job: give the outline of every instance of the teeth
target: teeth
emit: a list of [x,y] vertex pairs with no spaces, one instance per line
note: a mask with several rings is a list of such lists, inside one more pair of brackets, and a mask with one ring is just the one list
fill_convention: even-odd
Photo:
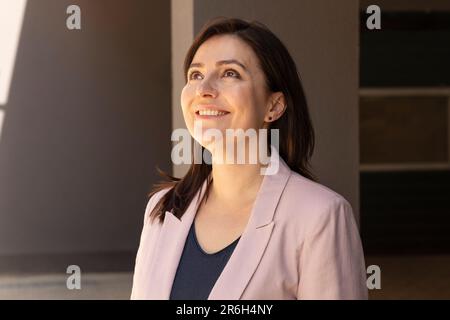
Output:
[[226,114],[226,112],[219,111],[215,110],[199,110],[199,115],[214,116],[220,116]]

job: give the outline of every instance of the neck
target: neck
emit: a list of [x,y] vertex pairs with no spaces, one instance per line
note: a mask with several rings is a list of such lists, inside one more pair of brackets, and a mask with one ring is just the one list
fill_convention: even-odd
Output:
[[222,203],[243,203],[254,200],[258,192],[264,176],[260,175],[260,170],[261,166],[256,164],[213,164],[212,173],[213,182],[211,188],[212,195]]
[[[212,178],[211,193],[212,197],[220,203],[240,207],[245,205],[254,201],[264,177],[261,173],[262,166],[259,160],[256,163],[247,161],[243,164],[238,163],[235,157],[235,162],[229,163],[225,161],[212,163]],[[248,150],[246,150],[247,155],[248,157]]]
[[[210,191],[212,198],[222,204],[240,207],[254,202],[264,177],[261,173],[261,168],[267,166],[267,159],[260,159],[259,148],[257,144],[257,150],[253,151],[256,155],[256,161],[250,160],[249,154],[250,151],[247,144],[244,151],[245,157],[244,163],[240,163],[237,158],[237,151],[234,155],[234,161],[230,161],[226,160],[226,154],[225,149],[220,155],[214,151],[212,152],[213,158],[211,175],[213,180]],[[223,161],[216,161],[221,156]]]

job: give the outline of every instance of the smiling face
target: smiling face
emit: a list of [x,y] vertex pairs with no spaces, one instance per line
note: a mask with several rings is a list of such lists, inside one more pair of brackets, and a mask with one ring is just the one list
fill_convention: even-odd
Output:
[[200,144],[209,149],[208,144],[200,137],[194,136],[194,121],[201,121],[203,131],[212,128],[220,130],[225,137],[225,129],[241,129],[246,130],[250,128],[257,130],[263,127],[270,108],[271,95],[266,86],[264,73],[259,66],[258,58],[251,48],[244,41],[233,35],[218,35],[210,38],[199,47],[196,53],[186,76],[187,82],[181,93],[181,102],[184,119],[189,132]]

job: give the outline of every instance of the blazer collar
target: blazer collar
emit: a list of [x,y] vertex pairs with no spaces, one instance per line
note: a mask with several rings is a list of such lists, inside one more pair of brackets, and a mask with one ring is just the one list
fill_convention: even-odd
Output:
[[[227,300],[236,300],[240,299],[250,279],[258,266],[268,242],[274,226],[274,214],[280,198],[291,173],[290,169],[272,146],[272,152],[268,169],[272,175],[265,175],[259,190],[247,225],[233,252],[209,295],[208,300],[222,299]],[[166,211],[164,220],[149,270],[147,284],[151,287],[146,290],[147,299],[169,299],[174,278],[189,230],[197,211],[199,203],[198,199],[203,199],[207,183],[206,179],[180,220],[172,212]]]

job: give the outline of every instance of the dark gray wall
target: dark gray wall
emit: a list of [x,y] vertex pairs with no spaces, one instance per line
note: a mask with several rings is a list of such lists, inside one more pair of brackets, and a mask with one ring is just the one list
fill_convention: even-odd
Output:
[[[13,75],[9,100],[4,107],[5,115],[0,143],[0,257],[27,254],[57,254],[136,251],[138,242],[147,193],[157,177],[154,168],[158,164],[162,169],[170,170],[171,97],[170,48],[170,1],[121,0],[87,1],[40,0],[28,2]],[[82,13],[82,31],[69,31],[66,27],[66,7],[71,4],[80,5]]]

